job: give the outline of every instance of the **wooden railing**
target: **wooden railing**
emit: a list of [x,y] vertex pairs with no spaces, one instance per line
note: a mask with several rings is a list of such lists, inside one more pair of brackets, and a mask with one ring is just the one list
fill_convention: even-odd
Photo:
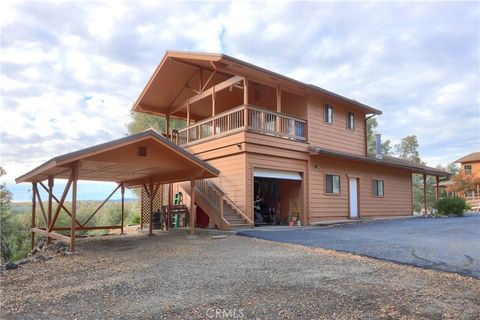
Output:
[[178,130],[174,138],[175,142],[180,145],[186,144],[215,136],[220,136],[226,133],[238,130],[247,130],[293,140],[306,141],[306,121],[280,113],[265,109],[246,105],[244,105],[219,114],[213,117],[200,121],[189,127]]

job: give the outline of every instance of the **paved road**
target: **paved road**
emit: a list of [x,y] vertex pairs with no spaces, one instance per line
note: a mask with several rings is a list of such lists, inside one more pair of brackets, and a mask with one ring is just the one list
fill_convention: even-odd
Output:
[[279,230],[271,229],[240,231],[239,235],[281,242],[285,242],[354,253],[380,259],[387,260],[419,267],[443,270],[480,278],[480,214],[456,218],[416,218],[396,220],[387,220],[363,222],[326,227]]

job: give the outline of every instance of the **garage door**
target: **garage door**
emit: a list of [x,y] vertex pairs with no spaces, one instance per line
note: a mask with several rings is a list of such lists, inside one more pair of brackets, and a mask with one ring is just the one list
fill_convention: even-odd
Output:
[[269,178],[280,179],[301,181],[302,179],[301,174],[298,172],[282,171],[278,170],[266,169],[255,168],[257,169],[254,169],[254,177]]

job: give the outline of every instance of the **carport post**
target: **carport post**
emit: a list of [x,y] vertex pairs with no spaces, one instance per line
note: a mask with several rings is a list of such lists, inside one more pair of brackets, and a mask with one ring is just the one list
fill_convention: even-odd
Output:
[[172,206],[173,188],[173,184],[171,183],[169,184],[168,193],[168,211],[167,226],[167,230],[169,230],[172,226]]
[[[48,215],[47,217],[48,225],[50,225],[52,220],[53,197],[54,178],[51,176],[48,177],[48,178]],[[47,243],[50,243],[51,241],[50,237],[47,237]]]
[[195,198],[195,179],[194,179],[192,180],[191,181],[191,195],[190,214],[190,234],[193,235],[195,234],[195,219],[196,215]]
[[436,176],[436,190],[435,195],[437,202],[439,199],[439,176]]
[[121,182],[121,234],[124,234],[124,199],[125,187],[123,182]]
[[154,190],[154,186],[152,181],[150,181],[149,188],[150,195],[149,200],[149,235],[153,235],[153,208]]
[[[34,181],[32,184],[32,218],[31,223],[32,229],[35,228],[36,228],[36,191],[35,193],[36,188],[36,184]],[[31,248],[33,251],[33,249],[35,245],[35,234],[32,230],[31,235]]]
[[425,174],[423,174],[424,190],[424,205],[425,215],[427,212],[427,175]]
[[71,225],[70,246],[70,252],[74,252],[75,250],[76,227],[77,195],[77,183],[79,172],[79,165],[77,162],[72,169],[72,198],[71,219]]

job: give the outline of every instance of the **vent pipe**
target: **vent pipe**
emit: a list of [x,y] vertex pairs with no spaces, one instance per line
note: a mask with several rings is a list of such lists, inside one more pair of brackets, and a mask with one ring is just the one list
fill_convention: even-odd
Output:
[[376,153],[375,157],[378,159],[382,159],[381,144],[381,134],[377,134],[375,135],[376,141],[376,146],[375,151],[376,149]]

